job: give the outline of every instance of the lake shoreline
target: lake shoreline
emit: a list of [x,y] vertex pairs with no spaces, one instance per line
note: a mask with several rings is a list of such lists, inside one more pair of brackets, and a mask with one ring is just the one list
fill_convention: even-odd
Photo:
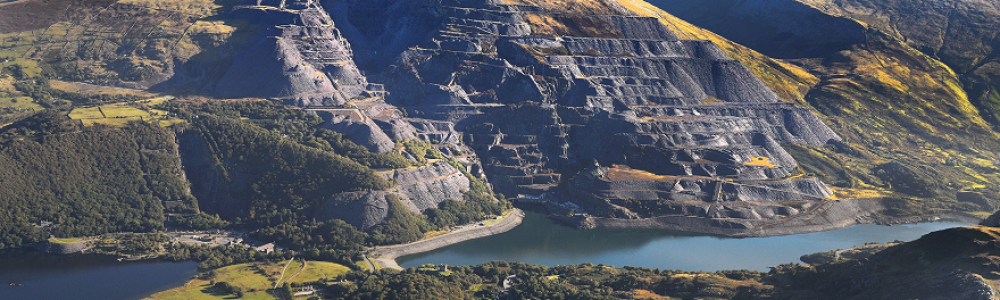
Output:
[[404,256],[426,252],[469,240],[485,237],[502,233],[509,231],[520,225],[526,213],[519,209],[512,209],[507,216],[488,225],[477,225],[484,223],[479,223],[465,226],[473,226],[460,229],[440,235],[410,243],[389,246],[382,248],[377,248],[371,251],[369,257],[376,263],[382,267],[398,270],[403,270],[396,261],[396,258]]
[[946,213],[922,216],[896,217],[881,216],[876,214],[886,209],[882,198],[870,198],[829,201],[825,201],[807,212],[778,220],[724,219],[687,216],[666,216],[637,219],[619,219],[613,218],[549,215],[548,217],[566,225],[580,229],[594,229],[598,228],[615,229],[653,229],[666,230],[731,237],[764,237],[814,233],[834,230],[860,224],[890,225],[942,221],[952,221],[976,225],[983,220],[974,216],[955,213]]
[[526,217],[521,225],[507,233],[464,242],[431,251],[396,258],[400,266],[408,268],[428,264],[475,265],[491,261],[515,261],[552,267],[585,263],[694,271],[709,271],[747,269],[765,272],[771,267],[782,264],[799,262],[802,255],[838,249],[844,249],[864,244],[914,240],[928,233],[948,228],[970,226],[968,223],[946,221],[942,218],[926,220],[933,222],[887,226],[871,224],[860,224],[834,230],[813,233],[745,238],[657,229],[618,229],[598,228],[582,230],[560,224],[542,214],[526,211]]

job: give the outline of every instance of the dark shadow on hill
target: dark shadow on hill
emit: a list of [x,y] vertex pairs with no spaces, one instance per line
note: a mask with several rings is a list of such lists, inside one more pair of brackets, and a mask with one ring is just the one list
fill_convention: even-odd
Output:
[[865,42],[865,30],[864,26],[852,20],[828,15],[810,7],[792,0],[758,1],[714,0],[697,1],[675,0],[647,0],[652,4],[678,17],[774,58],[788,59],[824,57],[837,51],[849,49],[852,45]]
[[168,79],[149,88],[150,90],[178,95],[189,95],[214,96],[215,87],[217,82],[233,64],[234,55],[253,37],[259,32],[262,26],[255,20],[234,10],[233,7],[238,3],[234,0],[218,0],[214,3],[224,6],[218,10],[223,13],[200,20],[206,21],[223,21],[225,25],[237,28],[227,37],[221,39],[217,36],[205,35],[196,35],[190,36],[193,41],[202,51],[185,60],[173,57],[173,75]]
[[380,71],[397,61],[400,53],[421,42],[430,40],[442,24],[441,5],[455,5],[456,0],[437,1],[429,0],[321,0],[322,7],[328,12],[343,35],[351,44],[354,54],[355,62],[360,69],[372,74]]

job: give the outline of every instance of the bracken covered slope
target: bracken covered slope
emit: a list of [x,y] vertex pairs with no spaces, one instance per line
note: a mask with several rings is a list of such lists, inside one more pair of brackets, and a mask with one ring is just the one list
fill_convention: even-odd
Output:
[[[981,216],[995,207],[995,201],[985,205],[971,204],[967,195],[996,199],[997,167],[997,134],[991,127],[990,109],[977,100],[983,85],[970,85],[971,80],[983,81],[969,76],[964,67],[941,55],[926,51],[922,43],[891,28],[868,22],[864,15],[899,15],[901,10],[887,8],[895,6],[909,7],[916,14],[946,14],[949,10],[940,5],[924,5],[884,2],[885,10],[865,10],[844,1],[704,1],[696,5],[685,1],[657,0],[650,3],[719,34],[745,43],[769,55],[784,57],[798,69],[813,74],[819,81],[811,83],[802,100],[819,112],[822,118],[844,138],[844,143],[821,148],[793,146],[789,149],[808,173],[818,175],[835,186],[892,192],[914,205],[901,211],[936,210],[980,211]],[[955,35],[941,36],[951,40],[979,31],[968,29],[982,20],[977,17],[964,18],[955,13]],[[823,49],[809,46],[812,40],[839,41]],[[766,74],[781,72],[765,69],[752,69],[773,87]],[[928,27],[919,22],[893,22],[908,28]],[[947,46],[978,49],[979,45],[954,42]],[[956,9],[968,14],[972,9],[956,0]],[[856,9],[856,15],[837,13],[837,9]],[[982,7],[982,14],[991,14],[992,8]],[[824,6],[819,3],[835,2],[841,4]],[[801,101],[794,98],[783,98],[789,101]],[[910,16],[898,16],[897,21]],[[860,22],[843,15],[866,21]],[[789,44],[790,40],[804,43]]]

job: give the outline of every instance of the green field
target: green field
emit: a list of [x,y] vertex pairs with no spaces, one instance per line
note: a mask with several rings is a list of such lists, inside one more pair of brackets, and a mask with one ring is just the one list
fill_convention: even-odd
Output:
[[98,85],[76,82],[70,82],[58,80],[50,80],[49,84],[51,88],[68,92],[89,95],[129,95],[150,98],[156,97],[158,94],[147,92],[140,90],[116,87]]
[[18,97],[0,97],[0,107],[5,107],[22,109],[26,109],[41,110],[45,108],[33,102],[33,100],[29,97],[20,96]]
[[70,119],[101,119],[105,117],[101,112],[100,107],[93,107],[89,108],[81,108],[73,109],[69,114]]
[[[303,283],[314,282],[323,279],[332,279],[340,275],[345,274],[351,270],[345,266],[336,263],[317,261],[308,261],[307,266],[304,271],[287,281],[290,283]],[[293,263],[293,266],[289,266],[290,271],[295,264]]]
[[130,117],[126,118],[114,118],[92,119],[81,119],[82,124],[85,126],[92,126],[96,124],[99,124],[115,126],[122,126],[132,121],[143,121],[142,117]]
[[58,243],[73,243],[82,240],[81,238],[51,238],[50,237],[49,242]]
[[144,117],[149,117],[150,113],[133,107],[121,106],[116,106],[109,105],[100,107],[105,117],[109,118],[113,118]]
[[[255,263],[247,263],[224,267],[215,270],[215,278],[204,278],[194,279],[180,287],[152,295],[149,299],[234,299],[233,295],[213,293],[211,282],[227,282],[234,286],[241,288],[244,292],[243,299],[276,299],[266,291],[271,289],[281,274],[282,270],[288,263],[288,267],[284,274],[286,278],[300,271],[302,265],[301,261],[295,261],[289,264],[287,260],[273,264],[263,265]],[[349,268],[336,263],[316,261],[310,261],[306,263],[307,267],[298,274],[286,281],[290,283],[301,283],[314,282],[321,279],[330,279],[348,272]]]
[[148,112],[140,109],[122,104],[111,104],[98,107],[78,108],[72,110],[69,114],[70,119],[79,120],[85,126],[92,126],[95,124],[99,124],[115,126],[120,126],[132,121],[139,121],[156,122],[163,127],[167,127],[184,122],[183,120],[167,118],[165,111],[157,110],[150,110],[153,112]]

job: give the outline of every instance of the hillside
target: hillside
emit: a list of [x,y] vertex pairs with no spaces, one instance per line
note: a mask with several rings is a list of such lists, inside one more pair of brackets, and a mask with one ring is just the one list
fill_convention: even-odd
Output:
[[167,202],[178,202],[189,205],[196,204],[186,190],[186,184],[178,166],[178,157],[173,145],[173,135],[171,131],[149,124],[132,124],[119,128],[84,128],[69,121],[61,111],[45,111],[0,130],[0,203],[5,213],[0,219],[0,248],[21,247],[45,240],[51,235],[63,237],[95,235],[111,232],[145,232],[164,229],[164,207]]
[[[516,299],[839,299],[996,299],[998,283],[996,276],[1000,236],[997,228],[977,226],[949,229],[928,234],[913,242],[902,243],[856,259],[843,259],[812,266],[789,264],[774,267],[767,273],[744,270],[719,271],[712,273],[586,264],[551,267],[511,262],[493,262],[463,267],[449,266],[447,275],[436,266],[425,266],[409,269],[405,272],[381,272],[374,275],[358,272],[349,273],[339,278],[357,284],[338,284],[330,286],[328,293],[347,299],[407,299],[411,298],[460,299],[491,299],[498,294]],[[406,288],[411,283],[421,283],[421,289]]]
[[[250,230],[254,236],[310,250],[356,254],[361,246],[410,241],[434,230],[502,212],[510,203],[494,198],[494,191],[522,201],[544,204],[558,220],[579,227],[641,227],[746,236],[788,234],[831,229],[861,222],[894,223],[942,217],[982,218],[999,204],[998,136],[959,71],[957,49],[928,53],[930,42],[915,42],[905,31],[845,17],[851,10],[817,9],[818,3],[713,0],[696,5],[679,1],[543,1],[527,0],[365,1],[343,0],[303,1],[57,1],[23,0],[0,5],[0,49],[3,65],[0,77],[0,130],[11,132],[11,140],[47,140],[94,130],[115,132],[154,121],[170,139],[164,148],[181,166],[180,181],[150,180],[146,189],[181,189],[185,192],[155,197],[171,209],[151,208],[150,224],[130,225],[140,231],[155,230],[168,217],[178,226],[200,227],[224,225]],[[23,125],[44,110],[72,128],[64,133]],[[17,220],[20,231],[53,216],[33,212]],[[120,224],[58,234],[88,234],[125,228]],[[27,182],[58,182],[57,176],[41,172]],[[81,185],[89,194],[109,195],[94,183]],[[160,150],[124,147],[126,153]],[[152,199],[140,188],[134,199]]]
[[832,15],[852,18],[893,35],[929,56],[939,59],[960,74],[963,85],[968,92],[970,99],[980,110],[983,118],[995,126],[1000,123],[997,112],[1000,107],[1000,91],[997,86],[1000,81],[1000,58],[996,51],[1000,37],[996,34],[1000,33],[1000,6],[994,1],[963,0],[955,1],[847,1],[803,0],[802,2]]
[[[578,228],[650,228],[735,236],[767,236],[828,230],[860,223],[889,224],[946,218],[966,220],[984,218],[1000,206],[1000,148],[996,9],[993,2],[973,0],[920,1],[810,0],[739,1],[621,0],[171,0],[0,0],[0,212],[0,249],[27,246],[51,237],[72,239],[114,232],[157,232],[167,228],[201,230],[223,227],[294,250],[296,256],[364,269],[365,249],[412,241],[504,213],[516,202],[541,205],[553,219]],[[550,268],[514,262],[494,262],[476,266],[425,266],[404,271],[350,272],[323,286],[343,299],[493,299],[503,293],[522,299],[827,299],[996,299],[1000,230],[979,226],[931,233],[914,242],[853,251],[851,258],[810,265],[782,265],[767,273],[740,271],[705,273],[585,264]],[[292,255],[281,250],[267,255],[241,249],[159,244],[137,234],[146,248],[177,260],[200,259],[209,267]]]
[[[996,134],[982,108],[967,85],[967,76],[956,74],[952,67],[919,50],[922,46],[881,27],[848,18],[793,1],[709,1],[696,5],[682,1],[660,0],[652,3],[684,19],[724,36],[732,38],[766,54],[776,56],[819,79],[802,97],[844,140],[843,144],[822,148],[792,146],[790,153],[798,159],[807,173],[818,175],[836,186],[897,192],[903,198],[965,199],[966,192],[982,193],[988,198],[995,198],[996,191],[987,183],[996,181],[994,169]],[[937,208],[990,211],[993,204],[976,208],[960,202],[946,204]],[[894,175],[886,167],[896,170],[906,170],[906,176]],[[826,47],[813,47],[813,40],[824,40]],[[912,203],[928,210],[925,200]],[[910,182],[897,181],[902,177],[915,178]],[[900,164],[903,168],[885,164],[890,161]],[[766,70],[754,70],[756,74],[773,72]],[[929,188],[916,190],[917,185]],[[935,11],[927,7],[926,14]]]

